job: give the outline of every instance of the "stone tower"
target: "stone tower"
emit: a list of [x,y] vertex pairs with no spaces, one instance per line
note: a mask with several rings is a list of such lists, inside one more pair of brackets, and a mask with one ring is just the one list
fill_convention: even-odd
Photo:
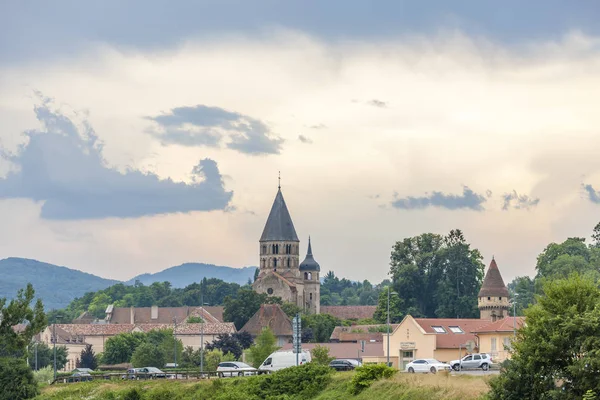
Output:
[[299,270],[299,241],[289,212],[281,191],[281,187],[279,187],[265,226],[259,242],[260,265],[258,277],[253,285],[253,289],[257,292],[279,297],[284,301],[291,302],[304,309],[304,288],[302,276]]
[[320,281],[319,276],[320,270],[320,266],[313,257],[312,250],[311,239],[309,237],[307,254],[305,260],[300,264],[299,269],[303,275],[305,295],[305,309],[311,313],[316,314],[320,314]]
[[480,311],[480,319],[490,319],[493,321],[503,318],[508,315],[509,305],[509,292],[504,282],[494,258],[491,262],[478,295],[478,307]]

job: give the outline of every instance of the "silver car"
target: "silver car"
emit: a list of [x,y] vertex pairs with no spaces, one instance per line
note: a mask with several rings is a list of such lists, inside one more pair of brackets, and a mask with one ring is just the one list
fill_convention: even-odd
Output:
[[255,375],[257,371],[257,369],[245,363],[241,362],[223,362],[218,365],[217,370],[219,377],[231,376],[230,377],[234,376]]
[[487,353],[475,354],[471,354],[464,357],[460,360],[453,360],[449,363],[455,371],[459,371],[462,369],[477,369],[481,368],[483,371],[487,371],[493,364],[491,357]]

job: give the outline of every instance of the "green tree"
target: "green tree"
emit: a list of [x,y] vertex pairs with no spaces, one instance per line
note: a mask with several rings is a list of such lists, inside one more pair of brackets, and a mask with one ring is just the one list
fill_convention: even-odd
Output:
[[270,297],[266,294],[262,293],[260,294],[250,289],[240,289],[237,293],[237,297],[233,297],[229,296],[224,299],[224,319],[228,322],[233,322],[237,329],[241,329],[250,318],[259,310],[261,305],[267,303],[277,303],[281,304],[281,299],[276,297]]
[[206,349],[209,350],[217,349],[221,350],[224,355],[229,353],[233,355],[236,360],[241,357],[243,349],[239,341],[233,336],[229,334],[222,334],[217,336],[217,339],[210,343],[206,345]]
[[518,331],[517,339],[513,344],[513,353],[511,359],[502,370],[501,375],[490,382],[491,388],[489,396],[491,400],[534,399],[581,399],[589,389],[600,393],[600,383],[597,372],[600,368],[600,291],[594,282],[575,274],[569,278],[546,282],[543,289],[544,295],[538,298],[538,303],[525,310],[526,324]]
[[105,344],[102,363],[109,364],[117,364],[126,362],[130,362],[132,356],[137,347],[147,339],[145,333],[136,332],[132,333],[127,333],[119,334],[107,339]]
[[[523,315],[524,310],[535,302],[534,292],[535,294],[535,284],[534,280],[527,276],[520,277],[517,277],[507,285],[510,295],[511,300],[516,303],[515,311],[517,316]],[[511,307],[509,311],[511,316],[513,313],[513,308]]]
[[[42,342],[38,342],[37,344],[32,343],[28,348],[28,356],[29,364],[32,369],[35,369],[35,361],[36,345],[37,349],[38,370],[48,366],[53,366],[54,358],[53,347],[51,347]],[[68,349],[64,346],[57,346],[56,349],[57,369],[59,370],[64,368],[67,362],[68,356]]]
[[248,355],[250,356],[252,364],[255,368],[259,367],[269,355],[278,349],[276,345],[277,340],[275,336],[272,331],[268,328],[264,328],[261,333],[257,336],[255,340],[255,344],[250,347],[248,351]]
[[227,361],[235,361],[236,359],[234,355],[230,353],[225,354],[219,349],[215,349],[208,351],[206,351],[205,356],[205,371],[216,371],[217,367],[218,367],[219,363]]
[[[375,323],[382,324],[387,324],[388,300],[388,293],[387,289],[380,292],[379,297],[378,305],[374,314],[373,318],[375,321]],[[390,323],[400,323],[403,317],[402,308],[402,301],[398,295],[394,293],[392,293],[393,289],[392,289],[389,297],[389,301]]]
[[329,348],[325,346],[318,345],[313,348],[311,352],[312,358],[312,362],[322,365],[329,365],[330,362],[335,359],[335,357],[331,357],[329,353]]
[[88,308],[88,312],[92,315],[97,318],[103,318],[105,315],[106,308],[111,304],[113,300],[105,293],[99,292],[93,299]]
[[135,368],[145,367],[150,367],[163,368],[166,363],[165,353],[163,350],[148,342],[139,345],[134,352],[131,358],[131,362]]
[[592,242],[591,246],[596,248],[600,248],[600,223],[599,223],[594,227],[591,237],[592,235]]
[[87,344],[85,348],[81,351],[78,368],[88,368],[94,370],[98,367],[98,362],[95,354],[92,348],[92,344]]
[[204,323],[204,321],[202,317],[198,316],[189,316],[186,322],[189,323]]
[[282,310],[285,312],[288,317],[292,318],[296,316],[296,314],[301,313],[302,309],[295,304],[293,303],[288,302],[284,302],[281,306]]
[[201,353],[200,349],[195,350],[190,346],[188,346],[182,351],[181,364],[183,367],[188,368],[199,367],[201,363]]
[[320,343],[325,342],[329,342],[330,337],[335,327],[341,325],[341,321],[329,314],[312,314],[303,316],[301,321],[303,329],[311,329],[313,336],[313,342]]
[[32,371],[27,365],[25,361],[21,358],[0,358],[0,400],[18,400],[34,398],[38,395],[39,390]]

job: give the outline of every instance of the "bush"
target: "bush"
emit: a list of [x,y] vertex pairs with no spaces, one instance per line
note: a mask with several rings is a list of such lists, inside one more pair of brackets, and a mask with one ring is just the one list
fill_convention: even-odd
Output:
[[383,364],[370,364],[359,367],[355,369],[355,374],[352,379],[350,386],[350,390],[352,394],[357,394],[369,387],[373,383],[379,379],[392,377],[397,371],[396,369],[387,366]]
[[312,358],[312,362],[317,364],[324,365],[328,366],[329,364],[334,358],[329,355],[329,348],[325,346],[318,345],[313,348],[311,352]]
[[247,390],[248,392],[255,395],[260,398],[276,398],[279,396],[297,396],[300,398],[305,399],[313,397],[326,388],[331,380],[332,369],[327,366],[320,365],[313,363],[308,363],[301,366],[286,368],[270,375],[258,377],[263,379],[255,384]]
[[34,374],[34,379],[39,383],[48,383],[52,381],[54,377],[53,368],[54,367],[48,366],[46,367],[32,373]]
[[24,360],[19,358],[2,358],[0,361],[0,400],[19,400],[32,398],[38,395],[39,390],[32,371]]
[[132,388],[124,394],[123,399],[124,400],[141,400],[143,399],[143,395],[142,391],[139,388],[136,387]]
[[131,358],[131,362],[134,367],[150,367],[163,368],[165,364],[165,356],[164,352],[160,348],[149,343],[143,343],[137,347]]

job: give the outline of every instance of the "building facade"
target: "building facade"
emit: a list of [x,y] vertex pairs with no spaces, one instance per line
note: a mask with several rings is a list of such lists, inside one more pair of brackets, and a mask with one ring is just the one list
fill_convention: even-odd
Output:
[[279,187],[265,226],[259,242],[259,274],[252,288],[259,293],[265,293],[270,296],[280,297],[284,301],[293,303],[302,309],[314,313],[320,313],[320,265],[314,260],[310,239],[306,258],[301,264],[299,261],[300,243],[289,212],[281,191]]

